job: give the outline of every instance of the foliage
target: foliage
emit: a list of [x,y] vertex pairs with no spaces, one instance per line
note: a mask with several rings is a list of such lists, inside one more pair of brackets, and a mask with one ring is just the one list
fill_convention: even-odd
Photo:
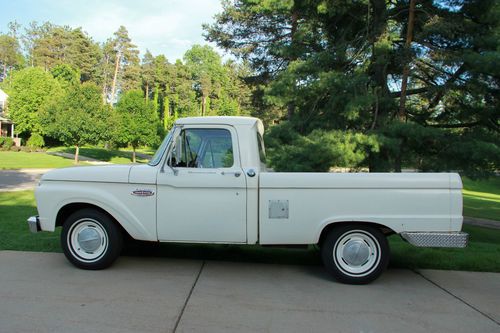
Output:
[[[484,177],[494,173],[500,164],[500,148],[492,137],[479,137],[479,133],[469,130],[440,129],[432,127],[427,127],[413,123],[403,123],[395,122],[376,132],[380,135],[381,150],[377,158],[381,159],[375,164],[387,170],[392,165],[399,163],[400,169],[402,165],[413,166],[423,171],[460,170],[473,178]],[[398,163],[397,158],[401,158]]]
[[49,102],[58,98],[61,94],[61,88],[59,83],[48,73],[42,69],[37,67],[23,69],[12,74],[12,80],[7,90],[9,94],[9,103],[8,108],[10,117],[16,124],[15,131],[21,136],[26,137],[33,133],[44,134],[46,129],[42,126],[41,112]]
[[288,122],[274,127],[267,136],[266,141],[271,145],[268,150],[269,160],[269,164],[277,171],[329,171],[331,166],[346,167],[359,166],[367,157],[368,153],[378,151],[379,147],[375,136],[352,132],[336,131],[314,130],[306,136],[301,135],[292,128]]
[[22,55],[20,51],[20,46],[18,41],[15,37],[10,35],[0,34],[0,66],[2,67],[2,71],[0,73],[0,77],[2,81],[6,79],[9,71],[16,66],[20,65],[22,62]]
[[110,49],[111,53],[114,54],[114,69],[113,80],[111,86],[110,98],[111,103],[116,101],[116,97],[115,95],[117,91],[121,90],[125,91],[138,88],[139,86],[139,81],[140,73],[138,51],[136,47],[132,42],[128,34],[127,30],[124,26],[120,26],[118,30],[114,34],[114,38],[107,42],[111,45],[108,45],[113,49]]
[[7,150],[11,148],[14,144],[14,142],[12,138],[8,137],[0,137],[0,147],[7,149]]
[[80,78],[81,76],[79,70],[75,69],[67,64],[63,63],[55,66],[50,71],[53,77],[58,80],[62,87],[66,88],[66,89],[73,85],[80,83]]
[[[499,167],[498,160],[490,154],[498,154],[499,79],[498,66],[493,66],[499,59],[500,6],[497,0],[480,0],[445,2],[417,2],[414,21],[408,19],[409,1],[394,1],[372,0],[363,2],[327,1],[268,1],[237,0],[224,2],[222,13],[218,14],[214,24],[204,26],[207,39],[249,64],[254,71],[246,80],[255,84],[254,105],[260,105],[259,115],[272,120],[281,114],[295,131],[305,137],[317,129],[328,131],[353,131],[364,135],[375,133],[381,149],[370,153],[366,162],[371,170],[400,170],[404,161],[424,165],[424,169],[441,170],[460,169],[473,176],[489,174]],[[420,137],[437,143],[442,138],[446,139],[445,145],[451,149],[447,155],[438,147],[432,147],[422,156]],[[399,92],[405,72],[409,73],[407,90]],[[464,156],[474,153],[472,167]],[[458,154],[451,163],[449,159],[452,153]],[[410,133],[401,131],[406,125]],[[408,30],[413,31],[408,42]],[[293,150],[284,153],[295,154]]]
[[46,112],[44,114],[44,123],[47,129],[47,134],[58,139],[66,145],[77,147],[75,161],[78,162],[78,148],[86,144],[93,144],[110,139],[110,135],[108,129],[111,127],[110,122],[112,119],[111,111],[102,104],[101,93],[100,89],[93,83],[86,83],[71,87],[64,96],[48,105]]
[[33,148],[42,148],[45,144],[45,142],[43,138],[44,137],[39,134],[35,133],[33,133],[28,140],[26,144],[28,147]]
[[133,160],[135,163],[135,149],[140,145],[154,145],[159,139],[157,135],[158,120],[154,112],[153,106],[145,101],[141,91],[134,90],[123,94],[116,106],[119,127],[114,140],[122,144],[129,144],[134,150]]
[[[127,164],[131,162],[133,158],[133,152],[128,150],[120,150],[98,147],[87,146],[79,148],[79,153],[83,156],[94,159],[99,161],[108,162],[114,164]],[[74,147],[53,147],[47,150],[50,153],[62,153],[75,154],[76,150]],[[144,163],[148,162],[148,159],[144,159],[142,153],[137,160],[140,163]]]
[[35,22],[27,32],[30,42],[32,61],[34,65],[37,65],[47,70],[51,70],[56,66],[62,64],[66,64],[79,69],[80,77],[81,81],[87,81],[95,77],[96,66],[100,57],[100,51],[98,45],[80,28],[73,29],[66,26],[63,27],[50,24],[45,24],[39,27]]
[[[271,140],[268,144],[270,161],[277,169],[310,170],[327,170],[334,166],[369,167],[371,171],[398,171],[407,167],[426,171],[459,170],[473,177],[484,177],[499,169],[499,147],[500,73],[497,64],[500,59],[500,4],[494,0],[422,1],[408,0],[331,1],[315,0],[279,1],[232,0],[223,2],[223,11],[216,16],[213,24],[204,26],[206,38],[235,56],[226,61],[210,46],[194,45],[181,59],[171,63],[164,55],[154,55],[147,51],[140,62],[139,52],[123,25],[104,43],[98,44],[80,28],[32,22],[22,31],[17,23],[10,24],[8,34],[0,34],[0,62],[9,78],[0,84],[12,97],[11,117],[19,119],[17,131],[25,138],[34,133],[44,134],[47,140],[53,139],[45,134],[39,118],[40,110],[73,88],[79,82],[92,82],[100,88],[102,101],[112,107],[128,91],[141,89],[145,103],[152,106],[158,133],[170,128],[177,117],[208,115],[253,115],[262,119],[268,129],[280,123],[294,135],[294,141]],[[24,72],[23,66],[40,66],[46,75],[16,83],[15,76]],[[410,20],[411,4],[415,4],[414,19]],[[341,131],[346,133],[346,139],[339,138]]]

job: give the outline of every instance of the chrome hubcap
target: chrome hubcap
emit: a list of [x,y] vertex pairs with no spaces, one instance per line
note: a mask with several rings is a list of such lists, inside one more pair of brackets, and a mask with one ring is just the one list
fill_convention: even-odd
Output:
[[338,238],[334,246],[332,255],[336,265],[344,274],[355,277],[360,277],[365,276],[374,271],[380,262],[380,254],[381,250],[378,241],[369,233],[363,230],[353,230],[345,233]]
[[88,227],[79,232],[79,233],[77,237],[78,243],[81,248],[86,252],[91,253],[89,252],[93,252],[98,249],[101,243],[101,238],[99,234],[96,230],[97,229],[90,227]]
[[99,221],[89,218],[83,218],[74,223],[68,233],[67,242],[73,256],[80,261],[88,263],[98,261],[107,251],[109,243],[108,235],[106,231]]
[[359,266],[364,264],[368,259],[370,255],[370,250],[367,244],[360,240],[354,239],[356,240],[349,240],[344,246],[343,252],[342,256],[346,263],[352,266]]

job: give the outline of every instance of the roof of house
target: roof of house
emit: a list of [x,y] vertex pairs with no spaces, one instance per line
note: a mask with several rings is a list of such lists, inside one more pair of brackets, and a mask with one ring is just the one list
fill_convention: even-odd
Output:
[[6,118],[4,114],[2,113],[0,113],[0,122],[10,124],[13,122],[10,119]]

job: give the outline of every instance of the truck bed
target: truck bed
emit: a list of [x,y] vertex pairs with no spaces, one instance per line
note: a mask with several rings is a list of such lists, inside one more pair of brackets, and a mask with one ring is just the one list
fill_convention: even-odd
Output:
[[380,224],[397,233],[419,231],[445,232],[460,231],[462,224],[462,204],[461,195],[462,183],[459,175],[452,173],[278,173],[260,173],[259,184],[259,243],[264,244],[317,244],[321,232],[327,224],[341,222],[367,222]]

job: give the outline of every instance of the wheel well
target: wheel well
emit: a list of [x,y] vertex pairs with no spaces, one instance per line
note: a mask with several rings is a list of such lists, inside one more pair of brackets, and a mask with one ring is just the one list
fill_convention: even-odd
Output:
[[395,233],[396,232],[386,226],[377,223],[369,222],[360,222],[347,221],[345,222],[335,222],[331,223],[324,227],[320,235],[318,243],[321,247],[321,245],[328,234],[331,230],[337,227],[344,225],[361,225],[374,227],[378,229],[386,236],[388,236]]
[[130,236],[126,230],[122,226],[113,216],[106,211],[100,207],[92,204],[86,203],[71,203],[61,208],[58,213],[56,218],[56,222],[55,226],[57,227],[63,225],[65,221],[70,215],[79,210],[89,208],[97,210],[107,215],[115,224],[119,226],[123,233],[123,235]]

